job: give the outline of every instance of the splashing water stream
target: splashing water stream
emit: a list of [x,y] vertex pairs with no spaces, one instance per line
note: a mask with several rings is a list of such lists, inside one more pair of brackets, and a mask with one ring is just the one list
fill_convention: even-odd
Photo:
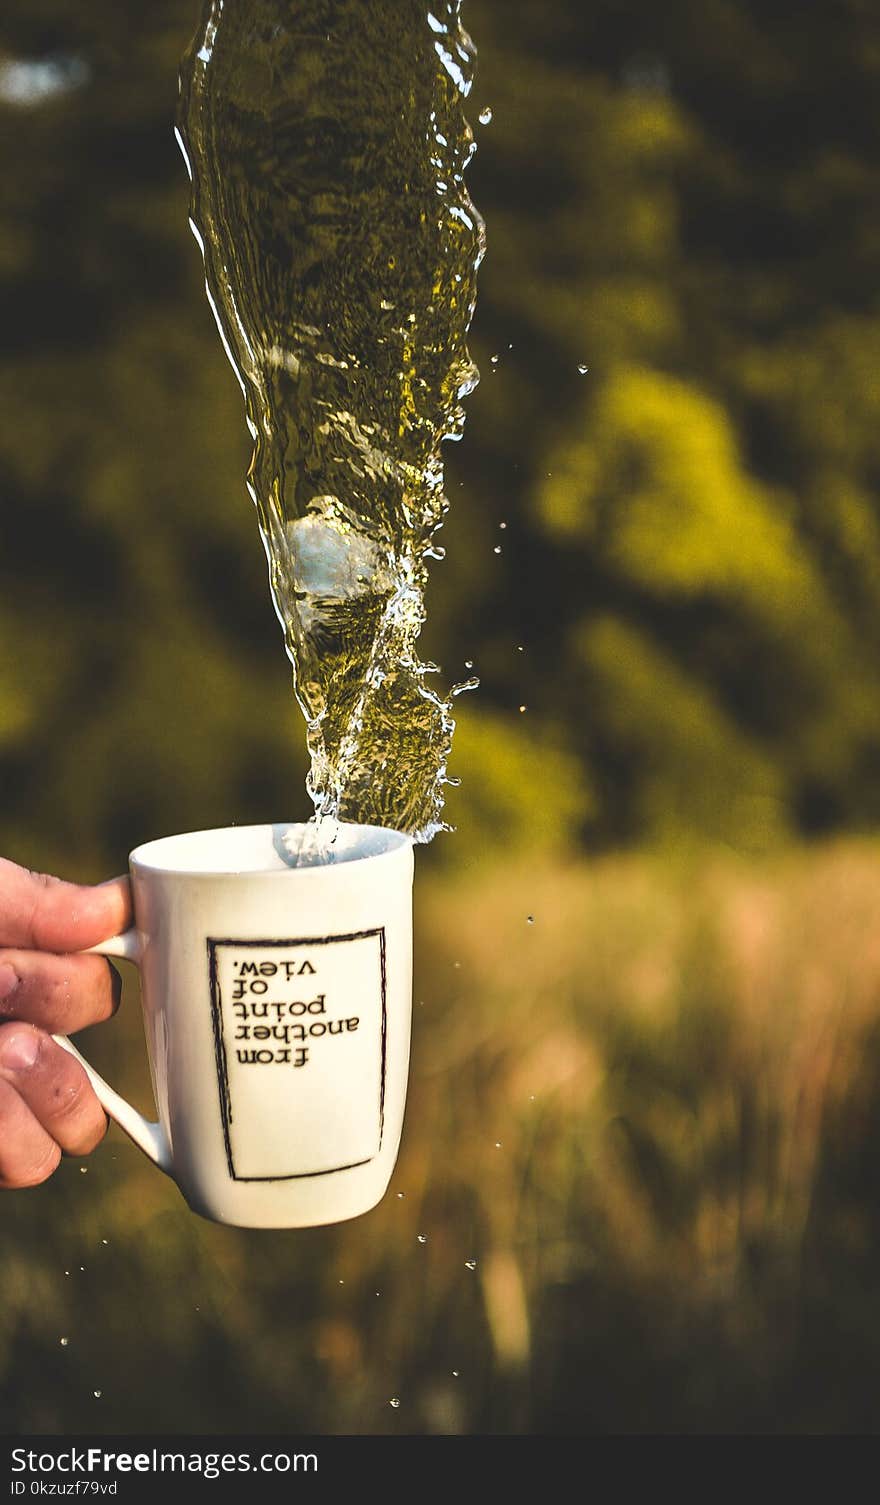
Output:
[[191,225],[204,253],[207,290],[227,353],[242,385],[254,448],[248,479],[269,564],[270,583],[307,728],[311,767],[308,784],[317,814],[396,827],[427,841],[439,828],[453,726],[450,703],[430,688],[415,646],[423,623],[427,559],[443,557],[434,539],[446,511],[440,443],[462,436],[462,400],[479,379],[466,347],[485,232],[463,182],[475,142],[462,108],[473,78],[474,50],[460,23],[460,0],[427,6],[420,0],[210,0],[181,68],[178,136],[192,181]]

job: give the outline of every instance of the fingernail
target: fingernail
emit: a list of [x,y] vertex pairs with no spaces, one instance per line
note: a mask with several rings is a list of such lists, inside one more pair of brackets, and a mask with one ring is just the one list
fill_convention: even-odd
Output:
[[111,993],[114,1010],[118,1008],[121,1000],[123,987],[123,979],[121,974],[112,962],[107,961],[111,976]]
[[3,962],[0,966],[0,1002],[12,994],[18,986],[19,982],[18,974],[9,963]]
[[0,1039],[0,1066],[15,1071],[27,1070],[34,1066],[40,1047],[41,1039],[39,1031],[31,1027],[24,1027],[16,1030],[7,1030]]

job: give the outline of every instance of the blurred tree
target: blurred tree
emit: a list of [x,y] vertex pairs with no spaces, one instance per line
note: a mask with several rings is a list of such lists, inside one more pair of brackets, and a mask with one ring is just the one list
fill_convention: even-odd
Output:
[[[188,182],[173,137],[177,62],[195,20],[196,6],[162,3],[145,16],[131,8],[91,2],[76,11],[59,5],[12,6],[0,34],[0,136],[7,204],[0,226],[4,331],[0,392],[5,418],[0,444],[4,497],[4,623],[9,637],[0,689],[0,777],[11,795],[4,817],[4,849],[24,861],[98,871],[110,860],[120,866],[131,842],[175,828],[267,817],[272,809],[306,814],[304,741],[268,597],[262,549],[243,485],[247,446],[237,386],[224,360],[204,293],[199,255],[187,232]],[[39,96],[40,68],[55,67],[57,88]]]
[[[425,647],[452,679],[473,659],[483,688],[464,702],[450,770],[464,780],[447,813],[475,850],[489,843],[561,845],[572,831],[604,844],[686,831],[755,846],[792,834],[880,821],[880,557],[876,270],[880,248],[876,106],[880,15],[856,0],[811,9],[749,0],[673,0],[660,11],[641,0],[526,0],[514,8],[468,0],[465,13],[481,56],[471,115],[480,141],[470,187],[490,229],[472,344],[484,377],[470,400],[464,447],[448,463],[448,558],[430,587]],[[0,242],[3,558],[0,774],[7,796],[0,840],[22,859],[99,870],[136,840],[179,826],[306,812],[304,734],[269,597],[256,524],[242,484],[248,449],[239,396],[204,298],[199,256],[186,231],[187,183],[172,136],[177,63],[196,19],[196,0],[138,7],[101,1],[12,0],[0,21],[0,150],[5,170]]]
[[[880,384],[872,367],[877,332],[878,196],[876,95],[880,14],[856,1],[813,8],[723,0],[704,6],[680,0],[662,8],[600,0],[593,6],[522,4],[513,12],[475,3],[470,18],[481,45],[480,96],[493,104],[493,124],[481,135],[472,188],[491,230],[477,319],[480,364],[490,375],[476,395],[469,442],[488,456],[476,468],[501,479],[509,570],[482,599],[491,682],[503,697],[526,700],[535,717],[560,717],[598,795],[587,820],[595,840],[658,836],[677,828],[753,845],[789,832],[876,824],[880,736],[877,491]],[[531,651],[514,662],[510,635]],[[473,533],[484,564],[491,542]]]

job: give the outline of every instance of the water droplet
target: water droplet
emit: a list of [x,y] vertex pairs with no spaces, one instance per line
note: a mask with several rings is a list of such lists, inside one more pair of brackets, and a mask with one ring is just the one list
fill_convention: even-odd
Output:
[[469,1259],[465,1261],[465,1267],[472,1271],[475,1270],[477,1263],[476,1259]]
[[85,1267],[84,1266],[80,1266],[79,1269],[84,1272],[85,1271]]
[[495,1145],[496,1150],[500,1150],[502,1147],[502,1143],[501,1141],[497,1141],[496,1140]]
[[69,1276],[71,1274],[70,1273],[69,1269],[65,1269],[64,1272],[65,1276]]
[[390,1406],[395,1409],[399,1408],[400,1404],[400,1399],[397,1397],[392,1397],[389,1402]]
[[524,714],[527,710],[527,704],[520,704],[518,708],[520,714]]
[[102,1394],[103,1393],[101,1389],[96,1389],[92,1392],[95,1398],[101,1398]]
[[453,1377],[458,1378],[460,1374],[460,1372],[456,1370],[451,1371]]
[[524,646],[522,645],[517,645],[517,649],[516,651],[520,653],[524,652]]
[[86,1174],[88,1171],[88,1167],[84,1166],[79,1167],[81,1175],[82,1174]]
[[456,969],[460,969],[461,965],[460,961],[454,961],[453,964],[453,968]]
[[506,529],[508,525],[506,521],[501,521],[498,525],[501,530]]
[[60,1345],[65,1347],[69,1345],[69,1337],[65,1336],[60,1338]]
[[345,1280],[341,1279],[337,1282],[340,1286],[344,1285],[344,1281]]
[[401,1191],[396,1194],[398,1199],[404,1199],[405,1195],[405,1193]]
[[584,375],[588,373],[589,369],[588,365],[579,363],[577,369],[580,375]]
[[530,914],[527,918],[527,923],[532,926],[535,922],[535,916]]
[[500,358],[497,353],[490,356],[490,362],[493,366],[498,364]]
[[500,555],[502,553],[502,549],[500,545],[495,546],[493,551],[496,555]]
[[379,1290],[376,1290],[374,1294],[375,1294],[376,1297],[379,1297],[381,1293],[380,1292]]
[[103,1246],[104,1244],[105,1246],[109,1244],[109,1239],[105,1238],[101,1240]]
[[470,660],[465,660],[465,668],[472,669],[474,665],[474,661]]
[[427,1243],[427,1236],[420,1233],[417,1237],[419,1243],[423,1245]]
[[493,111],[491,106],[486,105],[479,113],[478,118],[480,123],[484,125],[491,123],[493,116]]

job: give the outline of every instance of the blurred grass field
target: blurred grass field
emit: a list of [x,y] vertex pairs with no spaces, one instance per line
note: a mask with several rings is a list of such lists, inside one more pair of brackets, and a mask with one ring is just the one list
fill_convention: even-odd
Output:
[[[479,867],[451,876],[428,872],[417,883],[418,954],[411,1087],[400,1161],[384,1203],[361,1219],[324,1229],[266,1234],[216,1227],[188,1213],[177,1193],[115,1129],[91,1162],[67,1161],[54,1182],[5,1203],[4,1301],[0,1313],[0,1413],[9,1432],[549,1433],[874,1431],[880,1360],[880,1092],[880,846],[850,841],[750,862],[722,852],[610,858],[543,867]],[[129,989],[121,1018],[86,1037],[92,1059],[148,1107],[137,998]]]

